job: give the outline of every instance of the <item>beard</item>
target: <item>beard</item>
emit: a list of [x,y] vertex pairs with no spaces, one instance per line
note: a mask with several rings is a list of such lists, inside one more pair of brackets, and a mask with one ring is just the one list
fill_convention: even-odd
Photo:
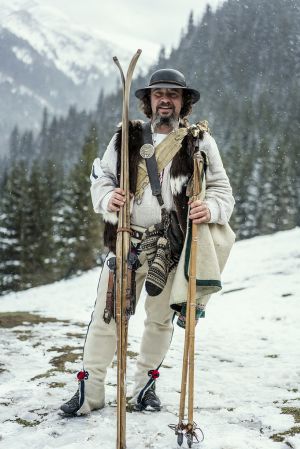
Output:
[[171,115],[167,117],[161,116],[157,111],[156,113],[153,117],[152,123],[154,128],[162,126],[166,126],[170,127],[175,128],[178,126],[178,117],[177,119],[174,113],[174,111]]

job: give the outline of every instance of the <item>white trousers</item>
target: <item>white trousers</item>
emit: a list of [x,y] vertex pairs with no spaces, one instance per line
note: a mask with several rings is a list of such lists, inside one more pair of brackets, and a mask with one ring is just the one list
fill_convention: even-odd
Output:
[[[95,305],[90,324],[88,328],[84,349],[83,360],[84,370],[88,372],[88,379],[84,380],[84,388],[79,390],[84,391],[82,406],[77,413],[86,414],[92,410],[104,407],[105,403],[105,390],[104,386],[107,369],[111,364],[116,350],[116,325],[113,318],[109,324],[104,323],[103,314],[106,303],[106,295],[108,283],[109,271],[107,260],[115,254],[109,253],[106,259],[101,273]],[[169,275],[167,283],[163,291],[159,296],[153,297],[147,295],[145,303],[146,318],[144,324],[144,329],[137,364],[134,382],[133,399],[137,397],[149,380],[148,370],[157,369],[162,362],[170,345],[173,331],[173,312],[169,305],[169,298],[175,271],[174,269]],[[147,261],[136,271],[136,296],[138,301],[148,269]]]

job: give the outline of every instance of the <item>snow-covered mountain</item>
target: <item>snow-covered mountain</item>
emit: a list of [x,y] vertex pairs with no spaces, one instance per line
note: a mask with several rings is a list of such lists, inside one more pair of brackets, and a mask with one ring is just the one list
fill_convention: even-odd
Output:
[[[46,106],[50,112],[64,113],[71,104],[78,104],[80,108],[94,106],[101,88],[107,91],[111,90],[115,87],[118,77],[118,72],[112,61],[112,56],[117,54],[120,60],[127,62],[129,53],[122,46],[118,48],[100,37],[97,33],[71,23],[69,19],[56,10],[35,1],[16,0],[14,1],[0,0],[0,140],[9,133],[13,125],[17,123],[22,127],[33,127],[37,128],[40,122],[42,109]],[[0,145],[0,156],[3,151]]]
[[[300,449],[299,416],[300,399],[299,394],[299,319],[299,268],[300,228],[267,236],[236,242],[223,275],[223,292],[213,295],[207,307],[206,318],[199,321],[196,330],[195,409],[194,418],[206,435],[200,449]],[[116,398],[116,373],[115,362],[108,371],[106,390],[107,407],[83,418],[65,418],[58,414],[59,405],[73,395],[77,386],[75,373],[81,368],[81,357],[86,328],[92,312],[99,274],[98,268],[76,278],[0,297],[0,442],[3,447],[14,449],[74,449],[115,448],[116,408],[109,405]],[[160,413],[127,413],[127,449],[141,449],[148,448],[163,449],[176,447],[176,438],[167,425],[177,422],[184,332],[176,325],[170,350],[161,368],[158,383],[158,393],[164,405]],[[139,304],[135,316],[130,319],[127,384],[129,395],[133,382],[133,374],[141,340],[144,316],[143,304]]]

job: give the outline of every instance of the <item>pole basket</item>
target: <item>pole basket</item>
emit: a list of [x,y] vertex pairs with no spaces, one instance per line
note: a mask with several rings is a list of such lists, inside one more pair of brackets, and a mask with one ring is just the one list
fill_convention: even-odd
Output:
[[204,441],[204,434],[200,427],[194,422],[192,424],[183,422],[179,424],[169,424],[169,428],[174,431],[177,438],[177,443],[179,447],[186,448],[184,447],[192,448],[193,445],[198,445]]

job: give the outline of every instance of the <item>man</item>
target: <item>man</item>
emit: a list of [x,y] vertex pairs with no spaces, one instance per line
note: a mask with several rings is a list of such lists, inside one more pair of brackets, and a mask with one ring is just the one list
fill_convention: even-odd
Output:
[[[179,71],[171,69],[162,69],[153,73],[148,86],[137,90],[135,94],[141,101],[142,110],[149,119],[148,130],[152,139],[158,166],[162,167],[159,174],[160,186],[160,200],[153,192],[148,178],[142,178],[145,182],[141,182],[139,165],[142,160],[140,150],[145,140],[145,126],[139,121],[130,123],[129,133],[131,212],[131,226],[135,230],[131,248],[139,255],[140,266],[136,269],[136,296],[138,300],[150,266],[149,260],[141,248],[141,237],[146,230],[162,221],[162,207],[168,212],[175,211],[180,228],[185,235],[187,218],[197,223],[213,223],[226,224],[229,220],[234,204],[231,188],[215,142],[208,132],[201,132],[201,143],[208,159],[205,200],[190,202],[186,194],[187,183],[193,173],[193,164],[191,138],[184,127],[183,118],[191,113],[192,105],[199,100],[200,94],[197,90],[187,87],[184,75]],[[78,375],[79,387],[72,399],[61,406],[61,410],[68,414],[86,414],[93,410],[102,408],[105,404],[104,383],[107,370],[111,363],[116,350],[116,334],[115,323],[113,319],[107,324],[104,319],[109,276],[109,267],[105,261],[100,278],[96,303],[85,341],[83,360],[84,369]],[[137,410],[160,410],[161,403],[156,393],[155,382],[160,367],[171,342],[174,311],[170,308],[169,299],[176,268],[168,272],[163,286],[159,285],[156,296],[147,295],[145,302],[146,317],[140,351],[138,358],[132,402]],[[119,187],[121,134],[120,129],[113,137],[101,161],[97,158],[94,162],[91,177],[91,192],[95,212],[102,214],[105,222],[104,240],[110,251],[107,257],[107,261],[111,260],[115,252],[117,214],[125,203],[125,193]],[[162,257],[166,256],[163,249]]]

